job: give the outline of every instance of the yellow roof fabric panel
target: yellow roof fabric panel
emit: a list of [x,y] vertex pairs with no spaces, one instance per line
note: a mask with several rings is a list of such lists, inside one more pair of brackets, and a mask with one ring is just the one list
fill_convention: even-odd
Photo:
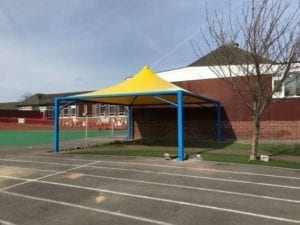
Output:
[[168,91],[184,90],[179,87],[175,85],[164,80],[155,74],[149,67],[145,66],[143,69],[134,76],[120,83],[107,88],[98,90],[91,92],[83,94],[76,96],[89,96],[110,95],[126,94],[124,95],[140,93],[161,92]]
[[[70,96],[78,98],[82,101],[97,102],[113,104],[134,105],[151,105],[168,104],[167,100],[176,104],[177,98],[175,93],[178,91],[182,91],[186,94],[190,92],[175,85],[161,78],[154,73],[149,67],[145,66],[142,70],[132,77],[127,79],[120,83],[107,88],[102,89],[78,95]],[[204,101],[196,97],[190,96],[185,96],[184,101],[186,103],[199,103]],[[162,97],[166,101],[161,100]]]

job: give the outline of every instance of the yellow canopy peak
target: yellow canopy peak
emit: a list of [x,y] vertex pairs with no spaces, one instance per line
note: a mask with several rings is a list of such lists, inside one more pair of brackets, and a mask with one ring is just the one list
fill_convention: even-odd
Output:
[[181,88],[161,78],[154,73],[148,66],[144,66],[142,70],[141,70],[134,76],[127,79],[122,82],[107,88],[98,90],[91,92],[79,95],[80,96],[89,96],[93,97],[94,96],[113,95],[126,94],[124,95],[135,94],[147,93],[156,92],[164,92],[171,91],[182,90]]

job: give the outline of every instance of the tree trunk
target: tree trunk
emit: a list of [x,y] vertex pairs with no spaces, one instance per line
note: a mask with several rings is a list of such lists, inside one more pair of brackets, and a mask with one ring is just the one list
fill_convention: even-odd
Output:
[[259,139],[260,127],[260,117],[257,115],[255,115],[253,121],[253,127],[252,138],[251,147],[250,160],[256,160],[257,158],[257,151]]

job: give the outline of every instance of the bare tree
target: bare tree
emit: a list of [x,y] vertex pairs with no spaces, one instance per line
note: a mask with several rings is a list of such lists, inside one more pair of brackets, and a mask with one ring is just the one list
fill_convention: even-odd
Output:
[[25,94],[24,92],[18,100],[19,101],[23,101],[27,98],[33,95],[31,94],[33,93],[27,92]]
[[[241,101],[251,113],[253,121],[253,128],[251,146],[250,160],[256,159],[259,139],[261,118],[266,106],[275,101],[274,94],[279,91],[288,80],[289,73],[294,70],[297,65],[296,61],[299,60],[299,49],[300,45],[299,30],[300,23],[299,6],[299,1],[297,8],[291,8],[290,2],[283,0],[249,0],[243,3],[242,15],[238,15],[230,11],[228,16],[225,21],[223,14],[219,14],[215,13],[213,17],[209,17],[207,11],[206,16],[206,20],[209,32],[205,34],[202,30],[202,35],[209,49],[212,50],[212,45],[218,47],[219,54],[213,54],[213,59],[210,59],[210,69],[230,87],[237,94]],[[199,54],[203,55],[198,46],[198,48],[193,45],[194,49]],[[239,43],[240,48],[234,43]],[[272,83],[275,78],[276,82]]]

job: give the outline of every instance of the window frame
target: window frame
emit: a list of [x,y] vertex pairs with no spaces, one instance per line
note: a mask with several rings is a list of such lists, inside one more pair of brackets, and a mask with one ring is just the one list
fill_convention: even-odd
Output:
[[118,108],[118,116],[126,116],[126,106],[124,105],[119,105]]
[[69,108],[67,107],[68,108],[63,108],[62,111],[63,111],[63,115],[62,116],[64,117],[68,117],[69,113]]
[[54,110],[52,109],[47,109],[45,112],[45,114],[46,118],[51,119],[55,118],[54,117]]
[[[293,72],[289,73],[288,77],[284,83],[285,88],[284,92],[284,96],[287,97],[300,97],[300,72],[294,71],[296,72]],[[291,90],[292,93],[293,94],[288,94],[288,90],[289,92]],[[297,85],[299,82],[299,88]],[[290,80],[290,77],[294,77],[292,78]],[[290,89],[295,89],[293,90]]]
[[76,117],[76,110],[77,112],[76,107],[71,107],[70,114],[71,117]]
[[102,103],[100,103],[99,106],[99,116],[105,116],[106,112],[105,114],[106,110],[106,105]]
[[113,105],[109,105],[109,116],[115,116],[115,107],[117,106]]
[[[300,71],[292,71],[287,75],[289,76],[291,75],[296,76],[294,75],[298,76],[293,80],[295,81],[289,81],[287,80],[288,78],[284,81],[281,88],[273,94],[273,98],[300,98],[300,75]],[[292,82],[296,82],[295,87],[295,94],[291,95],[287,94],[287,91],[291,83],[294,83]],[[282,76],[273,76],[272,79],[272,90],[274,90],[276,83],[276,82],[281,80],[282,78]],[[297,85],[298,83],[299,85]]]

